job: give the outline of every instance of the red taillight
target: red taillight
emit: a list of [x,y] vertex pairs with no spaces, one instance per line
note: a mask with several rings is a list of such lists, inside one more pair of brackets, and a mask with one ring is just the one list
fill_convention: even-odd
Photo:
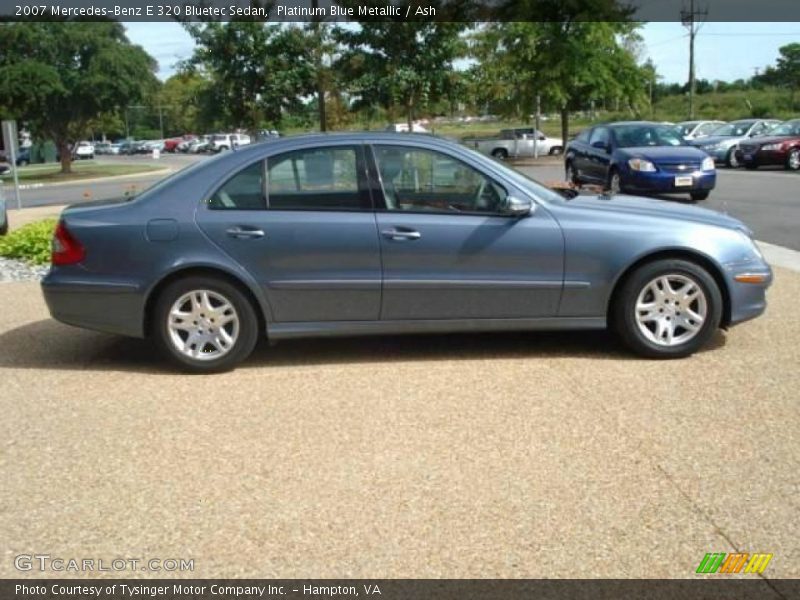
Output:
[[85,256],[85,250],[83,246],[69,231],[66,227],[63,221],[60,221],[55,229],[52,244],[52,252],[51,256],[52,264],[57,265],[68,265],[77,263],[83,260]]

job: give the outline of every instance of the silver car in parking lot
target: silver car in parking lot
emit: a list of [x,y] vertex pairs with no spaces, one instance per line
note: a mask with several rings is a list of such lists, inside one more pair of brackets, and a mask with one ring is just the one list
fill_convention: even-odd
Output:
[[754,137],[766,134],[782,121],[772,119],[743,119],[722,125],[706,137],[693,140],[688,143],[703,150],[713,157],[716,163],[735,168],[740,166],[736,151],[740,143]]
[[359,133],[291,137],[249,146],[202,162],[159,183],[133,201],[74,206],[65,210],[54,234],[52,268],[41,284],[52,316],[68,324],[130,336],[147,337],[186,370],[212,371],[230,368],[247,357],[261,335],[276,340],[294,337],[438,332],[612,328],[629,348],[645,357],[682,358],[701,348],[717,330],[761,315],[772,274],[744,224],[731,217],[699,207],[622,195],[580,196],[569,201],[506,166],[458,144],[421,134]]

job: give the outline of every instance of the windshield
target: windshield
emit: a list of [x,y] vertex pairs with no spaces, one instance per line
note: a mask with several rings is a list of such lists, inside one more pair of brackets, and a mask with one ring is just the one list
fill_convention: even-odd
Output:
[[634,147],[673,146],[681,146],[685,144],[681,137],[678,129],[672,126],[658,125],[624,125],[613,127],[612,129],[614,133],[619,147],[625,148]]
[[778,136],[800,136],[800,120],[795,120],[786,122],[769,131],[769,135]]
[[735,121],[722,126],[714,130],[710,135],[717,136],[724,136],[728,137],[733,136],[740,137],[745,136],[753,124],[753,121]]
[[691,134],[693,130],[697,127],[700,122],[695,121],[691,122],[687,122],[679,123],[675,126],[679,133],[684,136]]

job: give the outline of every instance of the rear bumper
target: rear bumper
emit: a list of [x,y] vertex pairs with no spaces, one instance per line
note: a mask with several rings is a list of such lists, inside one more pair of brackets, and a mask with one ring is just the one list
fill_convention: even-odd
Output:
[[41,285],[44,297],[51,315],[54,319],[70,325],[111,333],[135,337],[144,337],[144,294],[138,284],[122,281],[95,282],[82,279],[76,274],[62,274],[58,268],[53,268],[42,281]]

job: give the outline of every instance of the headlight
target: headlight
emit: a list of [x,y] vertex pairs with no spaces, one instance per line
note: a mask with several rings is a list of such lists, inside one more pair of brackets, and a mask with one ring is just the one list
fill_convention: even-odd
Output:
[[716,169],[715,168],[715,163],[713,158],[711,157],[707,157],[703,159],[702,164],[702,170],[707,171]]
[[762,150],[771,151],[780,150],[782,147],[782,143],[770,143],[772,144],[767,144],[761,147]]
[[634,171],[647,172],[655,172],[656,170],[655,166],[652,162],[645,159],[637,158],[633,158],[628,160],[628,164],[630,168]]

